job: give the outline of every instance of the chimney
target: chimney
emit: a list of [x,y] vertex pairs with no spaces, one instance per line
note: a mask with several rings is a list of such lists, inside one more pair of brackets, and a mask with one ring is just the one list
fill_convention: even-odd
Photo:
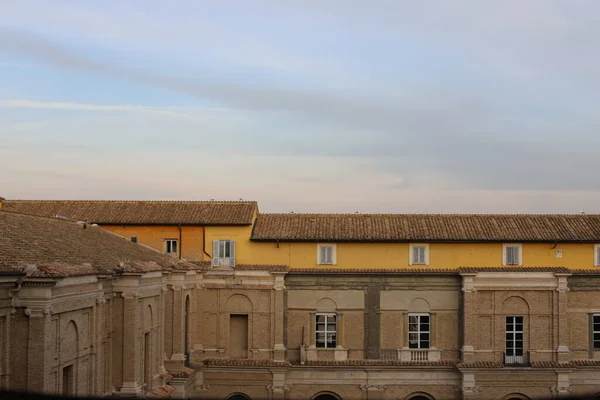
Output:
[[0,209],[2,209],[3,203],[3,202],[5,199],[6,198],[0,197]]
[[87,223],[84,221],[79,221],[75,223],[77,224],[76,225],[83,229],[86,229],[87,227]]

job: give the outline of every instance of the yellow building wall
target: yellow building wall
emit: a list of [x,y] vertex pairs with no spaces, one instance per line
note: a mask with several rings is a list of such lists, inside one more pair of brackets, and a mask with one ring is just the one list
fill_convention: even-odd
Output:
[[[107,225],[102,225],[103,228],[128,238],[137,237],[138,242],[151,246],[164,253],[165,251],[165,239],[172,239],[180,240],[181,252],[182,258],[192,260],[199,260],[210,259],[207,255],[203,255],[203,250],[202,246],[203,240],[203,228],[200,226],[181,226],[181,241],[179,227],[175,226],[138,226],[131,225],[127,226]],[[212,248],[207,247],[205,250],[211,255]]]
[[[182,226],[182,258],[193,260],[209,260],[212,253],[212,241],[222,239],[236,240],[236,264],[268,264],[287,265],[291,268],[322,268],[326,267],[317,265],[317,243],[261,242],[250,242],[252,226],[205,226],[204,237],[202,227]],[[409,268],[409,243],[336,243],[337,262],[335,268],[345,269],[366,268]],[[429,243],[429,265],[425,268],[492,267],[502,266],[502,243]],[[594,264],[594,244],[578,244],[522,243],[523,266],[534,267],[562,266],[574,269],[598,269]],[[152,246],[164,252],[164,239],[179,239],[179,228],[175,226],[102,226],[125,237],[137,236],[139,242]],[[557,258],[557,250],[563,254]],[[204,239],[205,254],[202,245]],[[425,266],[413,266],[420,269]]]

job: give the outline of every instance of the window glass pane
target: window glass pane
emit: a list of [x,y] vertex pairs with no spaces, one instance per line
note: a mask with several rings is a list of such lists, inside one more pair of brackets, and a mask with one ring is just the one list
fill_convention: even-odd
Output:
[[418,342],[418,333],[409,333],[409,342],[411,343],[415,342],[414,343]]
[[409,323],[414,323],[414,324],[418,323],[418,317],[414,315],[409,315]]
[[420,340],[423,341],[429,341],[429,333],[421,333],[420,336]]
[[523,339],[523,333],[515,333],[515,339],[519,341],[522,341]]
[[416,324],[409,324],[409,332],[417,332],[418,330],[418,324],[414,323]]
[[600,333],[594,333],[593,336],[593,340],[596,341],[600,341]]
[[325,331],[325,324],[323,323],[321,324],[317,324],[316,326],[316,330],[319,331]]
[[430,324],[421,322],[420,326],[420,330],[423,331],[429,331],[429,325]]
[[515,322],[518,324],[523,324],[523,317],[521,316],[517,316],[519,317],[515,317]]
[[429,315],[424,315],[420,316],[420,318],[421,322],[425,323],[429,323],[429,319],[430,319]]
[[509,341],[513,340],[514,339],[513,336],[513,332],[506,332],[506,340]]
[[420,344],[420,348],[424,348],[425,349],[429,348],[429,341],[421,341]]
[[327,347],[335,347],[336,345],[336,334],[334,333],[328,333],[327,336]]
[[593,330],[596,331],[600,331],[600,323],[594,323],[593,326]]
[[327,321],[330,323],[335,323],[336,321],[336,315],[332,314],[327,316]]
[[521,348],[517,348],[515,351],[515,355],[518,356],[522,356],[523,354],[523,349]]
[[321,322],[325,322],[326,320],[326,315],[317,315],[316,318],[317,323]]
[[224,241],[218,241],[219,250],[218,255],[219,258],[224,258],[225,256],[224,245],[225,247]]

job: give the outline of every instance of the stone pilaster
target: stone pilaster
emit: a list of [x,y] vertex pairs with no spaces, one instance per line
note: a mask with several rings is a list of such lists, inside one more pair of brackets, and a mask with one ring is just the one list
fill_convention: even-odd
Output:
[[50,334],[51,309],[47,307],[39,307],[29,307],[25,309],[25,314],[29,319],[29,331],[28,346],[27,350],[28,354],[27,377],[27,391],[34,392],[52,392],[56,391],[55,382],[50,381],[49,366],[51,354],[49,354],[50,345],[49,340],[53,340]]
[[142,389],[140,384],[141,370],[140,372],[141,360],[141,348],[140,344],[141,330],[141,325],[139,307],[139,299],[140,295],[136,292],[122,292],[122,296],[124,300],[123,311],[124,328],[123,333],[123,384],[119,394],[140,395]]
[[474,278],[476,274],[462,274],[463,278],[462,297],[463,297],[462,312],[462,324],[463,344],[461,349],[463,362],[472,362],[475,358],[475,350],[474,345],[476,337],[475,323],[476,325],[475,315],[477,300],[477,294],[474,285]]
[[285,361],[285,353],[286,349],[284,343],[284,291],[285,287],[284,282],[284,274],[273,273],[275,276],[275,280],[273,288],[274,304],[274,336],[273,359],[277,361]]
[[183,371],[185,363],[184,336],[184,295],[183,286],[174,284],[170,286],[173,291],[173,307],[172,311],[173,321],[173,332],[172,337],[173,353],[167,368],[171,371]]
[[555,274],[557,281],[558,320],[558,346],[556,350],[557,354],[557,361],[560,363],[566,363],[570,361],[570,351],[568,345],[569,338],[568,333],[568,318],[567,311],[568,313],[567,294],[569,290],[567,283],[567,279],[570,274]]

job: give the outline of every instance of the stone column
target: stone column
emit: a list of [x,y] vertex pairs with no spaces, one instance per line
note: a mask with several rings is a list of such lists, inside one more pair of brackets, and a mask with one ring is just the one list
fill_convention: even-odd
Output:
[[463,295],[462,314],[462,328],[463,334],[462,343],[462,362],[473,362],[475,359],[475,350],[474,345],[476,337],[475,322],[475,314],[477,302],[474,281],[476,274],[461,274],[463,277],[463,284],[462,291]]
[[570,361],[570,351],[568,345],[569,338],[568,331],[568,315],[567,292],[569,291],[567,281],[569,274],[555,274],[557,279],[558,315],[558,334],[557,361],[560,363],[566,363]]
[[284,289],[285,291],[284,278],[285,274],[281,273],[271,272],[275,277],[275,281],[273,286],[274,306],[274,336],[273,359],[277,361],[285,361],[285,355],[286,349],[284,345]]
[[139,299],[140,295],[136,292],[124,292],[120,294],[124,298],[123,307],[123,318],[124,322],[123,335],[123,385],[120,391],[121,394],[125,394],[140,395],[142,389],[140,384],[141,370],[140,372],[141,362],[141,350],[140,341],[141,325],[139,307]]
[[56,383],[51,378],[48,362],[50,357],[49,352],[51,345],[49,341],[53,340],[50,334],[50,318],[51,312],[49,308],[44,308],[40,307],[25,308],[25,315],[29,317],[29,325],[27,375],[27,391],[32,392],[36,392],[57,393]]

